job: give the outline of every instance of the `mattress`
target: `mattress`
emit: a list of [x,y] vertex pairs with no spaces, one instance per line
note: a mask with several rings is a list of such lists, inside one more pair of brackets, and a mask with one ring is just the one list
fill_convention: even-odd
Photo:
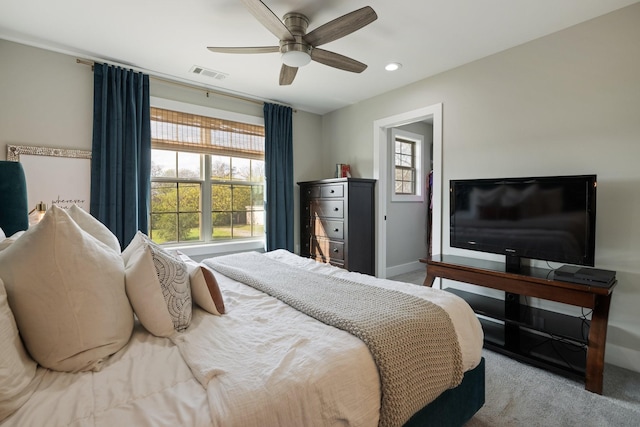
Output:
[[[110,358],[101,371],[70,374],[38,368],[36,391],[25,405],[3,422],[2,426],[105,426],[124,425],[147,426],[256,426],[279,425],[314,426],[377,426],[380,403],[380,389],[377,369],[365,344],[348,333],[323,324],[252,288],[217,274],[218,283],[224,296],[227,313],[223,316],[214,316],[195,308],[190,328],[172,340],[152,336],[138,324],[128,345]],[[305,269],[406,292],[428,299],[444,308],[451,318],[459,339],[465,371],[480,363],[483,335],[479,322],[467,304],[458,297],[441,290],[389,281],[349,272],[294,255],[285,251],[274,251],[265,256]]]

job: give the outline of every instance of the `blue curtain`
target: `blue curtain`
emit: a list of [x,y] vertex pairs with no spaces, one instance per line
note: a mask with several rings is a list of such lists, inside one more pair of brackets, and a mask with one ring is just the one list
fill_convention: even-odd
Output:
[[94,64],[94,103],[92,155],[91,168],[91,193],[90,210],[91,214],[106,225],[118,238],[122,247],[126,246],[138,230],[148,233],[148,222],[150,199],[150,174],[151,152],[149,84],[149,76],[129,70],[102,64]]
[[266,191],[266,247],[268,251],[278,249],[285,249],[294,252],[293,223],[294,210],[293,193],[293,154],[292,131],[292,109],[286,106],[264,103],[265,135],[265,165]]

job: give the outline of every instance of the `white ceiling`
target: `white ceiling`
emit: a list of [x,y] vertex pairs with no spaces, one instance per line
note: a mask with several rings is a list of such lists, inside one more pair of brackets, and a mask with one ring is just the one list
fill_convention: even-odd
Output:
[[[261,99],[281,102],[306,111],[323,114],[568,27],[634,3],[639,0],[296,0],[263,0],[278,17],[293,11],[305,14],[310,20],[308,31],[353,10],[369,5],[377,12],[378,19],[361,30],[321,47],[369,64],[363,74],[353,74],[313,62],[300,69],[292,86],[278,86],[280,57],[278,53],[246,55],[219,54],[208,51],[206,46],[277,46],[278,40],[248,12],[239,0],[0,0],[0,38],[95,60],[133,67],[153,75]],[[228,74],[223,81],[189,73],[194,65]],[[386,72],[383,65],[392,61],[403,63],[403,67],[397,72]]]

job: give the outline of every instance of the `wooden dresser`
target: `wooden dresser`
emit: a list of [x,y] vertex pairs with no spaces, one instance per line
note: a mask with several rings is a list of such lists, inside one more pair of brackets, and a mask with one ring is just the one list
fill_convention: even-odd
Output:
[[374,198],[375,180],[354,178],[336,178],[315,181],[299,182],[300,190],[300,251],[302,256],[308,257],[353,271],[371,275],[375,275],[375,204]]

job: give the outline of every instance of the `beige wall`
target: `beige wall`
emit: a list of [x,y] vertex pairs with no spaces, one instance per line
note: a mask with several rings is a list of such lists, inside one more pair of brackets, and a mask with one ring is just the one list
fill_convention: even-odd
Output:
[[[373,177],[373,121],[443,102],[443,187],[448,188],[449,179],[466,178],[596,173],[598,177],[596,267],[617,270],[618,284],[613,295],[605,360],[640,372],[640,335],[638,309],[640,305],[640,197],[640,30],[640,3],[602,17],[331,113],[323,118],[324,153],[324,171],[330,171],[332,164],[340,161],[352,163],[361,177]],[[448,230],[448,199],[439,203],[443,211],[443,230]],[[456,252],[448,246],[448,232],[443,232],[444,252]],[[470,256],[485,256],[474,252],[463,252]],[[563,310],[567,308],[553,305],[554,309]]]
[[31,145],[90,150],[92,133],[93,79],[90,67],[76,64],[75,58],[2,40],[0,40],[0,107],[0,159],[6,159],[6,145]]

